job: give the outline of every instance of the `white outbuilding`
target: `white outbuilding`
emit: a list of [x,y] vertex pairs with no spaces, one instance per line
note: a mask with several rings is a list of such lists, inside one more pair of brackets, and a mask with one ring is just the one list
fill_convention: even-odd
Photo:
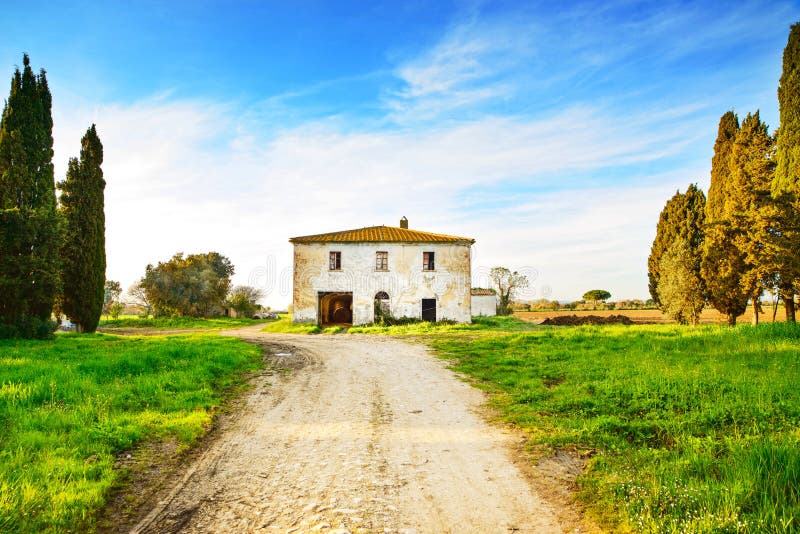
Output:
[[495,316],[496,314],[498,301],[496,293],[493,289],[472,288],[471,293],[471,312],[472,316]]

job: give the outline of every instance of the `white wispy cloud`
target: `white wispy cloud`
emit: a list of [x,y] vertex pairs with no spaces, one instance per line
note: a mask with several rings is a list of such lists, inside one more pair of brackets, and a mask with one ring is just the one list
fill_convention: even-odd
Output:
[[[604,259],[620,243],[615,229],[629,222],[625,254],[651,229],[639,219],[605,218],[606,213],[630,213],[632,203],[652,217],[653,206],[632,200],[635,195],[650,195],[649,189],[632,193],[628,185],[565,193],[547,193],[531,204],[529,194],[516,198],[517,206],[472,213],[459,196],[473,188],[490,187],[516,180],[546,186],[562,172],[595,169],[625,162],[645,162],[671,151],[679,152],[692,126],[667,133],[655,130],[651,133],[632,116],[627,122],[611,121],[599,111],[583,108],[569,109],[539,122],[494,117],[431,131],[347,132],[330,121],[314,122],[273,135],[246,129],[236,122],[237,111],[228,106],[199,101],[179,101],[154,98],[128,106],[72,107],[69,113],[57,116],[57,161],[64,160],[88,123],[96,122],[105,147],[108,276],[128,285],[142,275],[146,264],[169,258],[175,252],[219,251],[229,256],[237,267],[237,282],[258,282],[272,292],[267,302],[284,306],[290,298],[285,280],[291,265],[289,236],[377,224],[396,224],[401,214],[410,217],[412,227],[474,236],[484,268],[502,262],[533,266],[548,274],[547,285],[560,292],[569,291],[565,274],[576,275],[573,258],[585,254]],[[623,221],[612,228],[586,219]],[[643,281],[628,281],[629,293],[635,294]],[[569,270],[551,267],[563,261],[571,262]],[[262,276],[267,266],[274,271],[269,277]],[[587,199],[603,197],[596,205]]]
[[488,21],[474,18],[453,26],[431,49],[400,65],[395,72],[402,84],[401,89],[386,94],[386,106],[392,111],[391,118],[401,123],[437,118],[445,112],[511,96],[519,88],[507,75],[535,54],[536,48],[534,43],[535,25],[529,21],[512,29],[506,20]]

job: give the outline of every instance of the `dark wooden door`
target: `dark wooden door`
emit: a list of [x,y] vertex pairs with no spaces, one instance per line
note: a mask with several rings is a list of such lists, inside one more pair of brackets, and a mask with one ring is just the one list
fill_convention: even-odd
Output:
[[436,322],[436,299],[422,299],[422,312],[421,316],[423,321]]

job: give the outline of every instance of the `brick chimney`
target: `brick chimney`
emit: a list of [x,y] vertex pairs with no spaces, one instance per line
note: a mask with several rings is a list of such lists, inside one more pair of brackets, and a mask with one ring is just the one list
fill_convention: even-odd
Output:
[[407,229],[408,229],[408,219],[404,216],[403,216],[400,221],[400,228]]

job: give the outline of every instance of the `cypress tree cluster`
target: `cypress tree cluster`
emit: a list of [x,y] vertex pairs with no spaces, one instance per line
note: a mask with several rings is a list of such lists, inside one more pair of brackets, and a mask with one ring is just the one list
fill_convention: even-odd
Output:
[[[53,140],[52,99],[44,69],[35,75],[26,53],[23,57],[23,70],[17,68],[12,78],[10,92],[0,120],[0,337],[31,337],[42,338],[50,336],[55,328],[52,316],[54,305],[61,289],[62,267],[62,253],[70,247],[64,245],[63,220],[57,209],[53,161]],[[77,206],[85,191],[79,188],[68,194]],[[89,166],[96,166],[95,175],[102,160],[102,146],[97,160],[96,155]],[[104,251],[102,269],[92,274],[92,278],[104,277]],[[100,226],[102,234],[102,187],[100,193]],[[101,263],[93,260],[91,268],[100,269]],[[94,210],[98,205],[94,198],[89,204]]]
[[[687,247],[693,257],[700,258],[700,272],[708,302],[727,317],[728,325],[735,325],[737,317],[745,312],[748,301],[753,304],[755,325],[759,320],[761,294],[767,289],[780,296],[784,303],[787,321],[795,322],[795,298],[800,280],[800,192],[800,24],[794,24],[791,29],[783,60],[783,70],[778,91],[781,126],[773,139],[758,112],[748,114],[740,125],[735,113],[728,111],[720,119],[711,170],[711,181],[702,226],[704,237],[700,242],[690,242]],[[663,278],[665,268],[689,272],[675,258],[688,256],[686,250],[679,251],[666,263],[659,260],[672,242],[686,232],[687,218],[680,208],[685,202],[679,195],[670,200],[662,213],[648,264],[651,295],[663,308],[676,309],[690,291],[696,294],[695,273],[680,275],[681,280],[670,280],[669,302],[664,302],[664,292],[658,292],[659,280]]]
[[103,148],[93,124],[82,138],[80,159],[70,158],[65,181],[59,183],[61,208],[65,229],[65,240],[62,250],[64,288],[61,301],[61,309],[76,325],[78,332],[95,332],[103,308],[106,261],[105,251],[104,182],[101,166],[103,159]]

